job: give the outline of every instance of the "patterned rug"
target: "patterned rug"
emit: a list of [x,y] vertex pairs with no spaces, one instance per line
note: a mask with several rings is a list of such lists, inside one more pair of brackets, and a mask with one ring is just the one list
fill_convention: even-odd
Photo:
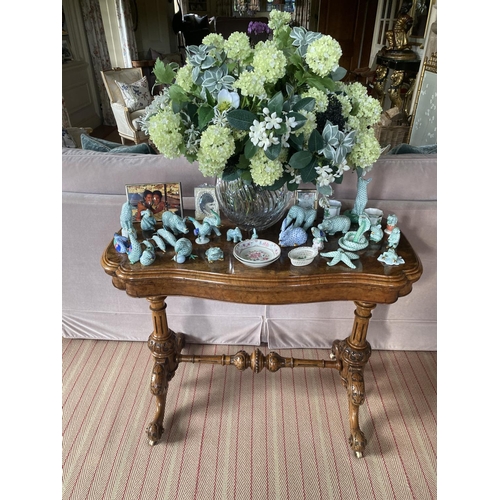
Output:
[[[62,429],[63,499],[145,499],[191,500],[330,499],[410,499],[423,500],[436,498],[437,468],[437,352],[373,351],[365,370],[366,400],[360,411],[360,426],[368,441],[364,458],[356,459],[347,442],[349,430],[347,397],[337,370],[313,368],[281,369],[278,373],[239,371],[233,367],[181,363],[169,386],[163,438],[155,447],[149,446],[145,430],[155,411],[154,399],[149,390],[152,361],[146,343],[63,339],[63,412]],[[236,346],[187,345],[183,352],[216,355],[236,353],[240,348],[252,352],[252,347]],[[328,359],[328,351],[312,349],[277,350],[283,356]]]

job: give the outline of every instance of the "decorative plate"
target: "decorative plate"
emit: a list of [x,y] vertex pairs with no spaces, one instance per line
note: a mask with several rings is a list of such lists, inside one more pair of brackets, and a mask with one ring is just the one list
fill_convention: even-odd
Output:
[[292,265],[297,266],[304,266],[310,264],[318,254],[317,250],[311,247],[298,247],[293,249],[288,253],[288,257],[290,258]]
[[281,253],[281,248],[275,243],[268,240],[258,239],[250,239],[237,243],[233,250],[233,254],[237,260],[250,267],[263,267],[268,265],[278,259]]

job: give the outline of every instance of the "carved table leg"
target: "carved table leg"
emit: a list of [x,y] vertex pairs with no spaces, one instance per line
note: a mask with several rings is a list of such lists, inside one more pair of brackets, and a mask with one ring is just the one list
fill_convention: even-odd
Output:
[[150,390],[152,394],[156,397],[156,412],[154,418],[146,430],[150,445],[155,445],[160,439],[164,429],[163,424],[168,383],[174,375],[178,365],[176,357],[181,351],[184,346],[184,338],[183,334],[177,334],[168,328],[166,313],[166,305],[164,301],[165,297],[149,297],[152,316],[154,329],[148,340],[148,346],[152,354],[154,363],[152,373]]
[[365,393],[363,373],[365,365],[370,357],[371,351],[370,345],[366,340],[368,326],[371,315],[371,310],[375,308],[376,304],[363,302],[355,302],[356,306],[354,323],[350,337],[344,340],[334,340],[331,357],[340,363],[339,370],[343,384],[346,388],[349,402],[349,410],[350,432],[349,443],[358,458],[362,457],[366,444],[366,439],[359,426],[359,406],[363,404],[365,399]]

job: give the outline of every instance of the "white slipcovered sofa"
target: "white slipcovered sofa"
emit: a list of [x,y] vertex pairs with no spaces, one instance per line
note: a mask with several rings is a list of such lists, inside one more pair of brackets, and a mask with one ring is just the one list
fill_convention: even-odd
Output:
[[[196,167],[183,158],[172,160],[156,155],[102,153],[72,148],[62,148],[62,242],[63,246],[62,289],[62,333],[64,337],[75,338],[146,341],[152,330],[149,303],[145,300],[132,298],[113,287],[111,279],[100,266],[100,257],[119,227],[120,208],[125,201],[125,184],[181,182],[184,208],[194,210],[194,187],[214,180],[203,177]],[[420,256],[423,266],[423,277],[414,284],[412,293],[390,305],[379,305],[374,309],[367,338],[374,349],[404,350],[437,350],[437,317],[436,254],[437,232],[437,155],[404,154],[382,156],[368,175],[372,180],[368,187],[369,206],[381,208],[385,214],[394,213],[398,216],[398,225]],[[188,342],[257,345],[265,342],[272,349],[296,347],[329,347],[334,339],[348,337],[352,328],[354,304],[347,302],[320,303],[274,306],[235,304],[220,301],[171,296],[166,299],[169,328],[186,334]],[[343,183],[335,187],[335,195],[343,204],[342,210],[351,208],[356,194],[356,176],[347,172]]]

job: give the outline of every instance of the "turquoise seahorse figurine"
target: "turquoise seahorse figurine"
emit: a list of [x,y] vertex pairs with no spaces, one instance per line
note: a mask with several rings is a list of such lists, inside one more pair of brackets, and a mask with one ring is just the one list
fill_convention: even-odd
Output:
[[122,206],[120,217],[120,223],[122,230],[122,236],[128,237],[128,231],[133,227],[132,206],[127,200]]

